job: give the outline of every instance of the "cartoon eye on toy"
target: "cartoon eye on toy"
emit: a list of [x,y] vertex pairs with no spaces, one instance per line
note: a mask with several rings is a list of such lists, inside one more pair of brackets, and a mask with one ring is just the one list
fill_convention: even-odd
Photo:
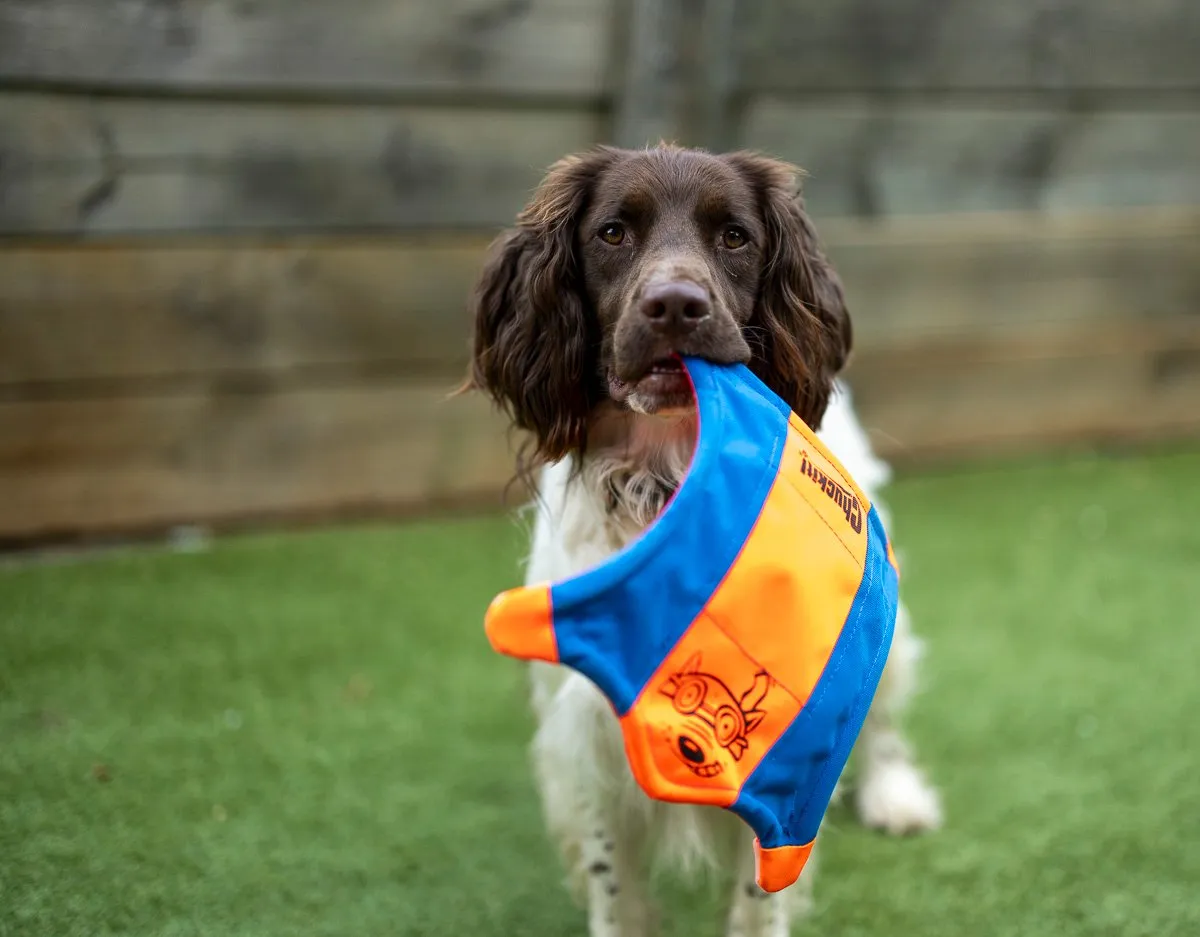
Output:
[[700,745],[686,735],[681,735],[678,739],[677,745],[682,756],[688,761],[695,764],[699,764],[704,762],[706,757],[704,752]]
[[688,715],[694,713],[703,703],[708,689],[703,679],[696,677],[683,676],[680,680],[673,699],[675,709],[682,714]]
[[728,705],[722,705],[717,711],[713,720],[716,738],[721,747],[728,747],[733,740],[744,734],[743,716],[733,707]]

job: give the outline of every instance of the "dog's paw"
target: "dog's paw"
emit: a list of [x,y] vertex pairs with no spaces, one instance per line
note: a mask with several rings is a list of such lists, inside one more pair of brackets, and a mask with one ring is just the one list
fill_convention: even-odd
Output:
[[893,761],[876,767],[863,780],[857,799],[858,814],[864,825],[898,835],[924,832],[939,828],[943,820],[939,794],[924,778],[918,769],[907,761]]

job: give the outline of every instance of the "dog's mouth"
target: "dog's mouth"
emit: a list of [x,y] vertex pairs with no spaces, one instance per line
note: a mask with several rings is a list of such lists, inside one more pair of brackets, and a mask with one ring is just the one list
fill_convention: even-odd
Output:
[[694,394],[691,382],[679,357],[668,357],[653,360],[641,376],[628,381],[621,380],[611,371],[608,378],[610,397],[636,411],[651,414],[656,414],[692,409],[694,405]]

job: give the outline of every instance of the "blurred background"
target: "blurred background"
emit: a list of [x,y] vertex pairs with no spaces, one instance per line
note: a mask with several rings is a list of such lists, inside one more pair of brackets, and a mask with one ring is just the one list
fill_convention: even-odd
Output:
[[[525,536],[500,497],[514,466],[504,423],[479,396],[445,399],[462,377],[468,349],[467,297],[489,239],[515,216],[551,161],[598,142],[762,149],[804,167],[808,208],[846,285],[857,341],[847,379],[875,447],[898,471],[888,492],[909,606],[928,647],[908,733],[946,804],[946,829],[925,839],[893,840],[864,830],[844,803],[828,815],[810,933],[1158,937],[1200,934],[1200,721],[1194,719],[1200,620],[1200,2],[1168,0],[0,0],[0,935],[566,935],[585,931],[544,831],[525,752],[532,729],[522,668],[490,652],[480,625],[489,598],[517,581]],[[695,895],[666,884],[663,935],[717,935],[721,890]],[[59,549],[118,542],[122,550]]]
[[716,149],[761,148],[807,169],[807,202],[847,287],[858,341],[850,379],[876,446],[898,465],[1200,436],[1200,16],[1190,0],[1012,0],[760,0],[177,0],[1,0],[0,38],[0,540],[155,531],[171,525],[281,522],[493,501],[512,468],[503,428],[481,399],[441,402],[462,373],[468,344],[465,301],[487,240],[513,217],[554,158],[601,141],[641,146],[664,138]]

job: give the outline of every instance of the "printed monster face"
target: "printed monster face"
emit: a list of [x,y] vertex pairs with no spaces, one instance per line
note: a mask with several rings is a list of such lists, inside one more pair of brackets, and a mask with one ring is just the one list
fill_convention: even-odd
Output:
[[664,727],[671,750],[687,768],[699,777],[710,778],[719,775],[731,761],[736,762],[742,758],[749,744],[748,737],[767,714],[759,707],[769,688],[771,678],[764,672],[759,672],[749,690],[739,697],[718,677],[700,670],[701,654],[696,654],[689,659],[683,670],[670,677],[660,688],[660,692],[672,699],[679,720]]

